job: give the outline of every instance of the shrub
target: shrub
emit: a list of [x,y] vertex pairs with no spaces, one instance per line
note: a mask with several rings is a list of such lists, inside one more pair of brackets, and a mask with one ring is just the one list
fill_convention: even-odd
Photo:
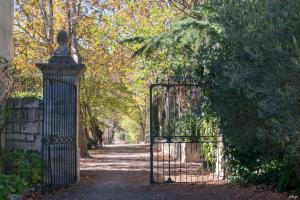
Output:
[[210,0],[214,13],[210,20],[222,27],[222,39],[214,42],[201,54],[202,66],[205,62],[209,72],[207,76],[206,84],[213,112],[220,118],[220,127],[223,134],[226,154],[230,156],[228,160],[234,176],[247,182],[271,185],[279,190],[293,190],[299,187],[300,180],[295,169],[300,160],[299,152],[300,130],[299,122],[300,116],[299,108],[300,104],[299,48],[300,40],[299,19],[300,2],[291,0],[282,1],[278,0],[265,0],[255,1],[233,0],[226,1],[220,0]]
[[88,139],[87,137],[87,146],[89,150],[95,149],[99,147],[98,140],[97,140],[93,138],[89,137]]
[[252,184],[267,185],[269,189],[280,191],[293,190],[300,192],[298,188],[300,187],[299,183],[294,173],[294,168],[293,164],[289,162],[278,161],[274,161],[270,163],[260,166],[258,166],[256,170],[250,170],[243,166],[236,164],[232,165],[231,169],[234,174],[228,178],[233,182],[236,182],[244,184]]
[[[290,0],[208,0],[195,7],[192,13],[193,18],[186,16],[170,28],[167,32],[154,37],[146,38],[137,37],[130,40],[144,45],[136,53],[136,55],[160,54],[164,49],[172,60],[170,71],[174,64],[181,69],[178,74],[173,70],[176,75],[180,76],[187,72],[202,86],[206,102],[205,113],[218,119],[219,127],[222,132],[226,157],[234,179],[239,179],[251,183],[262,183],[270,185],[279,190],[292,190],[299,189],[300,177],[300,75],[300,31],[299,27],[300,15],[300,1]],[[180,64],[181,56],[184,57],[185,64]],[[193,72],[188,71],[193,68]]]
[[2,158],[5,164],[6,174],[4,175],[0,175],[0,199],[5,199],[7,195],[16,193],[17,194],[21,194],[27,188],[40,183],[41,181],[41,158],[40,153],[31,150],[27,151],[19,150],[14,151],[5,153]]

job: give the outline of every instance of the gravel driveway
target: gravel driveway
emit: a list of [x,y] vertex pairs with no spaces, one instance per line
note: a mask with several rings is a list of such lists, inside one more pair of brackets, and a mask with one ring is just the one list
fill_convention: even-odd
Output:
[[52,195],[49,199],[88,200],[239,200],[237,199],[246,200],[277,200],[288,199],[287,194],[281,194],[265,191],[249,188],[244,188],[233,185],[222,183],[212,185],[196,184],[181,184],[157,185],[151,186],[149,183],[149,147],[146,145],[110,145],[101,150],[91,151],[91,158],[81,160],[81,179],[80,183],[63,190],[61,190]]

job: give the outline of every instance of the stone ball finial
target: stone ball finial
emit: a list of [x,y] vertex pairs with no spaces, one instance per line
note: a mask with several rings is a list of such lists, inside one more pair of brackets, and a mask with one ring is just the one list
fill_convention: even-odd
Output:
[[66,46],[68,42],[68,35],[65,30],[61,29],[63,30],[60,30],[57,36],[57,41],[59,45]]
[[60,30],[57,36],[57,41],[59,45],[55,52],[54,51],[54,56],[69,56],[68,43],[68,35],[65,30],[61,29],[63,30]]

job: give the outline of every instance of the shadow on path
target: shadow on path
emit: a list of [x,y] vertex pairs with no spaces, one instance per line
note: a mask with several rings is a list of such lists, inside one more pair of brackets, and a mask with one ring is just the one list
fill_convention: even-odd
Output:
[[244,200],[268,199],[276,200],[287,199],[286,195],[240,187],[223,183],[211,185],[195,184],[183,184],[157,185],[151,186],[149,183],[149,147],[146,145],[110,145],[101,150],[91,151],[91,158],[85,159],[81,159],[81,179],[80,183],[70,187],[64,191],[62,191],[58,194],[54,195],[51,199],[92,200],[199,200],[235,200],[239,199]]

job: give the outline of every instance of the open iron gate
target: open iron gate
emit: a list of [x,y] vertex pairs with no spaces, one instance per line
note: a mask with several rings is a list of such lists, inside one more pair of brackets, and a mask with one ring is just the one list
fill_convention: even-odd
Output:
[[224,180],[224,172],[222,160],[222,137],[217,133],[217,129],[209,130],[210,127],[206,127],[205,119],[202,111],[203,107],[204,97],[200,87],[195,84],[152,84],[150,87],[150,184],[156,183],[209,182],[214,182]]
[[72,76],[57,76],[54,74],[51,76],[44,76],[44,96],[43,104],[44,108],[43,113],[43,118],[42,151],[42,181],[43,191],[57,188],[69,185],[75,183],[77,180],[77,140],[76,136],[77,106],[77,89],[75,82],[76,77]]

